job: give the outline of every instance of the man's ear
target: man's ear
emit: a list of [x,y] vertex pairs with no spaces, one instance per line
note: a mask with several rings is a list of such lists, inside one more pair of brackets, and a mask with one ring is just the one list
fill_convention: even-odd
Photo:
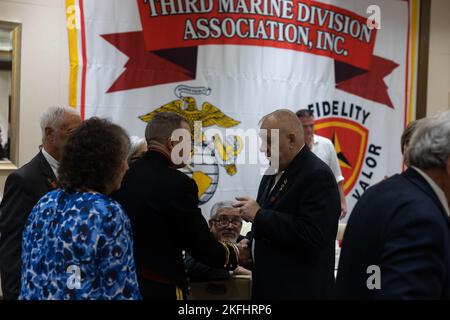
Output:
[[45,137],[48,137],[52,135],[54,131],[53,128],[50,127],[46,127],[44,131]]
[[167,138],[166,140],[165,147],[171,152],[174,146],[174,142],[170,139],[172,138]]
[[290,146],[295,146],[296,140],[297,138],[295,134],[293,133],[291,133],[288,135]]

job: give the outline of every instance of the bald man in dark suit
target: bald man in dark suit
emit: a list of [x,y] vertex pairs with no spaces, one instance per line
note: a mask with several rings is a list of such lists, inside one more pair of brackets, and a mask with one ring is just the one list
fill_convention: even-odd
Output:
[[[263,118],[261,128],[264,134],[261,149],[267,156],[275,170],[275,174],[263,176],[256,201],[246,197],[239,197],[236,206],[240,208],[242,217],[246,220],[253,222],[249,245],[253,253],[253,278],[252,299],[326,299],[331,297],[334,281],[335,253],[335,243],[340,213],[340,202],[338,186],[330,168],[309,150],[304,141],[302,125],[294,112],[287,110],[279,110]],[[272,130],[279,130],[279,146],[274,146],[270,143]]]

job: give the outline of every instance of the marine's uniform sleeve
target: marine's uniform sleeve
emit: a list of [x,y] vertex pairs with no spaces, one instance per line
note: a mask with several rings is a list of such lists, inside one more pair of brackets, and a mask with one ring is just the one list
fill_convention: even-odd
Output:
[[185,260],[185,265],[187,270],[187,274],[189,278],[189,280],[193,282],[200,281],[221,280],[225,280],[230,278],[230,272],[224,269],[214,268],[208,266],[196,260],[188,253],[186,253]]
[[174,222],[178,232],[183,240],[183,248],[187,251],[197,260],[211,267],[233,270],[238,266],[238,260],[239,254],[236,245],[232,243],[217,241],[211,233],[198,205],[198,190],[195,182],[191,179],[186,177],[186,179],[181,179],[176,191],[176,201],[172,201],[170,205],[171,209],[177,213],[177,221]]

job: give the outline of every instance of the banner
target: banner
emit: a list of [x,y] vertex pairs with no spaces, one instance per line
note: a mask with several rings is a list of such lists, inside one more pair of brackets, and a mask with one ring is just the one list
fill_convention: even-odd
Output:
[[307,108],[313,111],[316,119],[316,133],[332,139],[345,180],[345,192],[350,210],[367,188],[390,176],[403,170],[399,136],[414,113],[414,100],[408,99],[415,90],[415,77],[418,1],[388,0],[326,0],[320,1],[280,0],[66,0],[71,63],[70,102],[86,118],[94,115],[109,118],[121,125],[131,134],[143,137],[146,124],[156,113],[166,111],[177,112],[196,124],[196,142],[193,163],[183,170],[197,182],[203,214],[208,217],[211,206],[219,200],[232,200],[237,196],[256,196],[263,166],[268,164],[258,149],[258,123],[262,116],[280,108],[296,110]]

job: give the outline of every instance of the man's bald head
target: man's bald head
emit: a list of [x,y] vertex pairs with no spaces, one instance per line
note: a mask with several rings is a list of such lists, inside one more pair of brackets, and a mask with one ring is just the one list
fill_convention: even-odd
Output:
[[304,134],[302,124],[295,113],[290,110],[286,109],[279,109],[263,117],[260,122],[261,128],[280,129],[280,134],[293,134],[297,136],[299,140],[301,146],[304,142]]
[[[261,133],[262,140],[261,151],[264,152],[271,162],[273,161],[275,156],[278,156],[279,168],[280,171],[285,170],[289,164],[297,154],[300,149],[304,144],[304,136],[302,124],[295,113],[286,109],[279,109],[263,117],[260,122],[262,135]],[[272,130],[278,130],[279,138],[279,144],[278,149],[275,145],[275,150],[271,150]]]

